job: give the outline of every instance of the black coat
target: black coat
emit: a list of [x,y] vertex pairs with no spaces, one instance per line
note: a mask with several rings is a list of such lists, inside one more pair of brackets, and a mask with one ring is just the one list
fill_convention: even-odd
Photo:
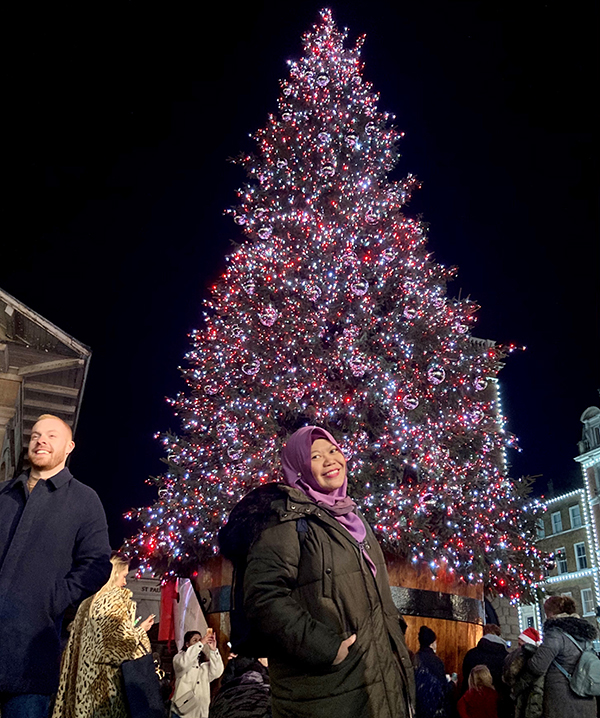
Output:
[[221,686],[210,706],[210,718],[272,718],[270,689],[268,671],[261,663],[253,659],[239,656],[229,660],[226,668],[221,678]]
[[479,641],[476,647],[468,651],[465,655],[463,662],[463,693],[468,689],[468,677],[473,667],[477,665],[485,665],[489,668],[496,690],[503,685],[502,676],[504,662],[508,654],[508,650],[504,644],[491,640],[484,636]]
[[467,652],[463,661],[463,692],[468,691],[468,677],[473,667],[481,664],[487,666],[492,676],[494,687],[499,694],[498,711],[499,718],[512,715],[513,710],[508,688],[502,679],[504,662],[508,654],[508,650],[504,644],[484,636],[480,640],[475,648],[471,649]]
[[[277,718],[408,718],[414,699],[413,668],[399,627],[398,612],[392,600],[383,554],[368,526],[364,547],[377,569],[376,578],[368,566],[355,539],[325,510],[300,491],[283,485],[261,487],[250,494],[235,508],[220,536],[222,554],[234,558],[239,551],[247,552],[247,565],[244,580],[244,605],[248,618],[260,631],[269,661],[273,715]],[[352,634],[357,637],[346,658],[338,665],[332,665],[341,642]],[[259,513],[248,510],[254,505],[253,497],[272,490],[266,509]]]
[[63,613],[69,605],[78,603],[87,596],[97,591],[107,580],[110,574],[110,551],[105,514],[98,496],[92,489],[73,478],[66,467],[53,477],[38,482],[27,499],[25,489],[28,473],[0,485],[0,692],[51,694],[57,689],[60,660],[60,630]]
[[412,660],[415,667],[416,698],[417,714],[418,718],[446,718],[451,715],[451,700],[453,685],[447,680],[443,662],[430,647],[421,647]]

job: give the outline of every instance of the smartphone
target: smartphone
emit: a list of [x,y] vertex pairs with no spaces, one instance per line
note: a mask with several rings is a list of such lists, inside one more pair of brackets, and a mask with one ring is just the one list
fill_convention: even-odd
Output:
[[213,629],[209,627],[207,630],[206,635],[208,636],[212,636],[214,632],[214,630]]

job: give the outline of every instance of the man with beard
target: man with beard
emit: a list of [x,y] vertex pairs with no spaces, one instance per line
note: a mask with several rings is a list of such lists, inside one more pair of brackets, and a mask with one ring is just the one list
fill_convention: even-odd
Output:
[[76,480],[65,466],[67,458],[75,446],[70,427],[58,417],[44,413],[33,426],[28,452],[31,469],[12,480],[0,484],[0,712],[3,718],[46,718],[51,696],[57,689],[60,660],[60,629],[64,610],[100,589],[110,575],[110,551],[105,514],[99,498],[92,489]]

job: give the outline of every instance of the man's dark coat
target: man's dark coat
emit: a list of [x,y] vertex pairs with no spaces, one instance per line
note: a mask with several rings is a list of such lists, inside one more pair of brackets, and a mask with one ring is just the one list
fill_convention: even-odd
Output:
[[463,661],[463,693],[468,689],[468,677],[473,667],[481,664],[487,666],[492,676],[494,687],[499,694],[498,709],[498,718],[507,718],[513,714],[513,708],[508,687],[503,682],[502,675],[504,662],[508,654],[505,643],[494,640],[496,636],[482,636],[475,648],[471,649],[467,652]]
[[110,551],[105,514],[99,498],[91,488],[74,479],[68,469],[64,469],[54,476],[38,482],[28,497],[26,492],[27,473],[13,480],[0,484],[0,692],[51,694],[57,689],[60,659],[60,632],[62,617],[66,608],[98,590],[110,576]]
[[496,690],[503,687],[502,673],[505,660],[508,654],[506,645],[484,636],[479,641],[476,647],[469,650],[465,655],[463,662],[463,693],[468,689],[468,677],[473,667],[477,665],[485,665],[489,668]]

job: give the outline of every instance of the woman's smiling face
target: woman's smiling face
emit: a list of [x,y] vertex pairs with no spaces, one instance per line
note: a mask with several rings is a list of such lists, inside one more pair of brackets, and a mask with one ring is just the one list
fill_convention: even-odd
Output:
[[313,476],[321,488],[326,491],[330,492],[341,487],[345,481],[346,475],[346,462],[339,448],[326,439],[321,438],[314,441],[311,448],[311,469]]

